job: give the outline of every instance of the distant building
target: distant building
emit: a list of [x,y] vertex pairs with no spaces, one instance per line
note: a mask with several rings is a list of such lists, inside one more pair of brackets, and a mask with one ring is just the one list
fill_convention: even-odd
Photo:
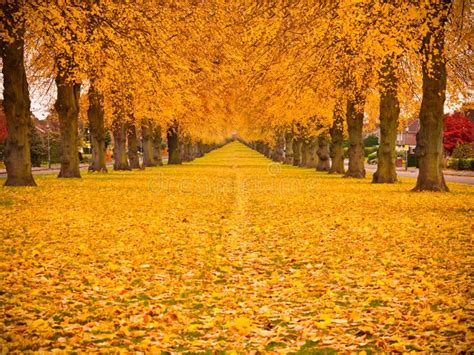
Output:
[[399,132],[398,131],[397,138],[397,145],[409,145],[413,149],[416,145],[416,135],[419,130],[420,126],[420,122],[419,119],[416,119],[410,122],[409,122],[406,128]]

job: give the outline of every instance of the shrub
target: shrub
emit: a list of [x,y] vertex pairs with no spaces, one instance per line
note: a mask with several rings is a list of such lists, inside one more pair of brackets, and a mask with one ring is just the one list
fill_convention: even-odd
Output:
[[364,146],[367,147],[371,147],[379,145],[379,139],[376,135],[372,134],[368,136],[364,139]]
[[457,143],[456,147],[453,149],[452,153],[452,157],[454,158],[461,159],[470,158],[474,158],[474,152],[473,145],[470,143]]
[[451,169],[458,170],[459,164],[459,159],[453,158],[449,159],[448,162],[447,167]]
[[364,156],[367,157],[371,154],[375,152],[377,152],[378,148],[379,147],[374,146],[372,147],[365,147],[364,150]]
[[344,153],[344,157],[345,159],[349,158],[348,153],[348,149],[349,149],[348,147],[344,147],[343,149]]
[[31,162],[33,167],[39,167],[43,161],[47,159],[47,146],[44,138],[38,131],[34,125],[32,125],[31,132],[31,143],[30,150]]
[[367,162],[373,164],[377,162],[377,151],[370,153],[367,157]]
[[460,159],[456,158],[450,158],[448,162],[448,168],[456,170],[473,170],[474,172],[474,159],[472,158],[462,158]]

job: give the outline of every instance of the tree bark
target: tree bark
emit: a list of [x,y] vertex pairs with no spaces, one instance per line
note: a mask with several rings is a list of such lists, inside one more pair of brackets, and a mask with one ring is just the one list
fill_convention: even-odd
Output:
[[30,153],[31,135],[31,124],[29,91],[24,64],[24,19],[20,17],[21,7],[20,2],[9,2],[2,5],[0,9],[3,13],[3,25],[9,36],[14,38],[12,42],[0,40],[0,48],[3,64],[2,73],[3,71],[4,99],[3,104],[6,117],[7,135],[5,150],[5,163],[7,171],[7,179],[4,186],[36,186],[31,170],[31,157]]
[[301,151],[302,143],[301,139],[297,138],[293,138],[293,166],[300,166],[301,164]]
[[113,150],[114,158],[114,170],[131,170],[127,158],[126,142],[127,128],[125,123],[120,119],[115,120],[113,124],[113,130],[114,146]]
[[316,168],[319,160],[317,153],[317,139],[313,137],[314,138],[311,138],[309,145],[308,160],[309,158],[307,165],[308,168]]
[[432,5],[435,9],[436,16],[440,16],[440,21],[431,21],[429,30],[423,40],[422,54],[423,94],[420,112],[420,129],[417,135],[416,155],[419,167],[419,173],[414,191],[449,191],[445,181],[442,169],[443,143],[443,122],[446,87],[446,60],[444,56],[444,50],[445,34],[444,29],[451,3],[449,0],[443,0]]
[[292,132],[286,132],[284,138],[285,136],[285,153],[284,164],[287,164],[292,165],[294,156],[293,155],[293,136]]
[[309,141],[305,139],[302,141],[301,148],[301,162],[300,166],[304,167],[308,167],[309,157]]
[[[141,124],[141,131],[143,151],[143,165],[146,167],[153,167],[157,165],[154,155],[153,136],[153,130],[152,123],[148,120],[143,120]],[[161,146],[161,141],[160,144]]]
[[153,133],[152,137],[153,139],[153,156],[156,163],[156,165],[161,166],[163,165],[162,156],[162,141],[161,130],[161,126],[157,125],[153,127]]
[[69,70],[61,66],[58,60],[58,75],[56,76],[57,94],[57,99],[55,106],[58,115],[60,128],[61,166],[58,178],[80,178],[78,143],[78,120],[79,114],[80,84],[75,82],[72,77],[68,74]]
[[103,96],[96,88],[93,82],[91,80],[88,96],[89,100],[88,117],[91,136],[92,157],[92,161],[89,167],[88,171],[107,172],[105,153],[106,151],[105,140]]
[[263,153],[267,158],[271,158],[271,149],[268,144],[269,143],[263,143]]
[[182,163],[183,162],[188,162],[193,160],[192,155],[192,147],[190,141],[189,143],[189,139],[185,138],[179,142],[180,146],[180,149],[179,149]]
[[278,131],[275,135],[275,146],[273,150],[272,151],[272,160],[276,162],[282,162],[284,158],[284,148],[285,140],[283,134],[279,133]]
[[168,152],[169,152],[168,165],[182,164],[180,148],[179,135],[179,131],[178,124],[175,122],[172,126],[168,128],[167,132]]
[[348,100],[347,107],[347,121],[349,137],[349,166],[347,172],[345,173],[345,177],[364,178],[366,173],[364,163],[364,148],[362,135],[364,114],[363,107],[365,102],[365,98],[357,93],[354,99]]
[[377,153],[377,169],[373,176],[373,183],[393,183],[397,181],[396,167],[395,163],[396,157],[396,138],[398,125],[398,121],[400,110],[397,92],[396,61],[395,57],[388,57],[385,61],[380,74],[381,97],[380,98],[380,144]]
[[330,130],[331,141],[330,152],[331,162],[331,166],[328,173],[345,174],[344,161],[343,136],[344,128],[344,118],[342,113],[342,109],[338,103],[334,110],[334,115],[333,124]]
[[131,169],[140,169],[140,162],[138,152],[138,142],[135,125],[132,123],[130,123],[127,128],[128,151],[127,152],[129,163]]
[[329,144],[327,139],[325,135],[320,135],[318,138],[318,146],[317,153],[319,160],[318,158],[318,163],[316,169],[318,171],[329,171],[330,167],[329,154]]

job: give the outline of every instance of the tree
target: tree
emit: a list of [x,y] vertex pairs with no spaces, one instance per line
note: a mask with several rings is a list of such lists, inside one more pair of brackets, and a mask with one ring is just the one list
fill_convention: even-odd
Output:
[[3,111],[3,102],[2,100],[2,105],[0,108],[0,143],[3,143],[6,139],[8,134],[7,130],[7,126],[6,117]]
[[140,168],[140,164],[138,152],[138,142],[136,130],[134,123],[130,123],[127,128],[127,133],[128,149],[127,153],[130,164],[130,168],[133,169],[138,169]]
[[470,143],[474,142],[474,124],[465,116],[461,113],[446,114],[444,118],[444,123],[443,144],[445,151],[451,154],[456,146],[463,143]]
[[397,91],[397,75],[396,71],[397,65],[397,60],[394,56],[390,56],[385,59],[385,64],[382,68],[379,75],[380,77],[381,95],[380,102],[380,133],[381,138],[380,145],[377,152],[377,169],[373,176],[372,183],[393,183],[397,181],[396,166],[395,167],[396,153],[396,139],[400,109]]
[[179,132],[179,127],[177,122],[175,121],[172,126],[168,127],[167,134],[168,150],[169,154],[168,159],[168,165],[181,164],[182,162],[180,149]]
[[343,147],[344,123],[344,118],[340,101],[334,106],[334,115],[333,122],[332,126],[330,130],[331,142],[330,148],[331,166],[328,173],[344,174],[345,171],[344,166],[344,151]]
[[359,92],[356,92],[353,98],[349,99],[347,103],[346,121],[347,121],[349,140],[350,145],[348,150],[349,158],[349,162],[348,169],[345,174],[345,177],[364,178],[366,173],[365,168],[363,142],[362,135],[364,115],[364,111],[363,110],[365,102],[365,95]]
[[[143,119],[141,123],[141,132],[143,151],[143,165],[146,167],[152,167],[158,165],[154,157],[153,146],[153,127],[151,121],[147,119]],[[160,153],[161,155],[161,148]],[[161,140],[160,143],[161,146]]]
[[127,151],[126,147],[127,141],[127,125],[124,121],[123,117],[123,113],[118,109],[116,113],[116,118],[112,124],[113,128],[114,148],[113,147],[114,163],[113,170],[131,170],[127,157]]
[[7,174],[6,186],[36,186],[31,171],[30,138],[31,133],[30,102],[28,85],[24,62],[24,45],[25,19],[22,12],[23,1],[4,1],[1,6],[0,11],[5,32],[0,33],[0,48],[3,64],[4,98],[3,103],[6,119],[8,135],[6,140],[5,155],[5,162]]
[[106,136],[104,124],[104,113],[103,102],[104,98],[96,88],[93,82],[91,80],[88,96],[89,100],[88,117],[90,127],[91,135],[92,159],[89,169],[90,171],[103,172],[107,172],[105,157],[106,143]]
[[72,76],[68,73],[69,69],[61,64],[61,61],[58,61],[58,73],[56,77],[57,93],[57,99],[55,105],[60,124],[61,146],[61,166],[58,178],[80,178],[78,147],[78,124],[80,89],[81,85],[74,80]]
[[32,124],[31,131],[31,145],[30,149],[32,166],[36,167],[40,167],[42,162],[43,162],[47,155],[47,147],[43,136],[39,133],[37,128]]
[[428,21],[428,29],[423,39],[422,54],[423,94],[420,112],[420,129],[417,135],[416,153],[419,167],[419,173],[414,191],[449,191],[445,181],[442,169],[443,147],[443,132],[444,104],[446,96],[446,81],[445,34],[445,28],[451,6],[451,0],[442,0],[431,3]]
[[326,134],[321,134],[318,138],[318,146],[317,153],[319,160],[318,158],[318,163],[316,169],[318,171],[329,171],[330,169],[330,160],[329,143],[327,139]]

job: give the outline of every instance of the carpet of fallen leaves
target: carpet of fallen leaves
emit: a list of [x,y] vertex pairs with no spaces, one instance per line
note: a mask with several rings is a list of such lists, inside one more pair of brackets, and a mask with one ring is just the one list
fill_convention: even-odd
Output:
[[325,349],[361,351],[394,351],[427,350],[447,352],[473,349],[473,225],[474,187],[451,184],[452,193],[410,193],[415,181],[406,179],[395,185],[371,185],[370,179],[355,180],[272,163],[239,143],[232,143],[192,163],[174,167],[168,166],[131,172],[111,172],[105,175],[84,174],[81,180],[56,179],[53,175],[37,176],[38,188],[0,188],[1,235],[0,286],[1,318],[0,347],[3,352],[33,350],[88,350],[183,351],[222,350],[242,352],[308,352]]

